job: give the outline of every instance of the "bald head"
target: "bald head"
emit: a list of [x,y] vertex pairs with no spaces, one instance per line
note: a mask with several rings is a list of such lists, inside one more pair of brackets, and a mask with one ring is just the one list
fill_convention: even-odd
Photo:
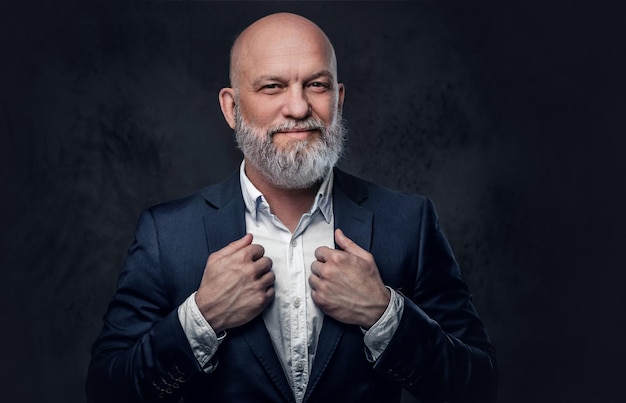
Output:
[[336,77],[337,64],[333,47],[325,33],[313,22],[299,15],[288,13],[279,13],[269,15],[258,20],[249,26],[238,36],[231,49],[230,70],[231,87],[237,88],[243,70],[256,63],[263,58],[279,54],[291,54],[307,52],[313,52],[318,53],[329,61],[332,75]]

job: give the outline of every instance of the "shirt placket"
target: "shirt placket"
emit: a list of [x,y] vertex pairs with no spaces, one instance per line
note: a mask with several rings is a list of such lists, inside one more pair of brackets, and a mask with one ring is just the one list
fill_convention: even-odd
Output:
[[293,235],[288,245],[288,263],[291,282],[290,321],[292,372],[295,396],[297,402],[302,402],[308,381],[308,353],[307,330],[306,307],[306,294],[304,273],[303,248],[302,235]]

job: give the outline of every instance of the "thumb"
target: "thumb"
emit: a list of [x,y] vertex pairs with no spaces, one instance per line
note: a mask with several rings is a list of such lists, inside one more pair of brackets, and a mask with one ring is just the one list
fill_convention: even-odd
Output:
[[221,249],[215,252],[216,257],[228,256],[245,247],[252,243],[253,236],[248,233],[241,238],[232,242]]
[[358,245],[353,241],[345,235],[341,229],[335,229],[335,241],[339,248],[350,254],[364,258],[366,258],[369,253]]

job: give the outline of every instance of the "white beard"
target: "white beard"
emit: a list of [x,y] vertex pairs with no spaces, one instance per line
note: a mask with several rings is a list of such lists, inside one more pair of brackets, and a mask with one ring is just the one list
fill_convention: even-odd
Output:
[[[337,109],[332,123],[327,128],[323,121],[312,117],[301,121],[291,120],[282,124],[272,126],[265,132],[261,129],[250,124],[244,120],[237,105],[235,109],[236,122],[235,133],[237,143],[246,158],[247,162],[260,172],[267,181],[278,188],[287,189],[306,189],[323,179],[335,165],[343,152],[343,148],[346,137],[346,129],[340,113]],[[274,144],[273,137],[276,132],[295,129],[318,130],[320,136],[310,139],[297,141],[293,141],[287,146],[279,148]]]

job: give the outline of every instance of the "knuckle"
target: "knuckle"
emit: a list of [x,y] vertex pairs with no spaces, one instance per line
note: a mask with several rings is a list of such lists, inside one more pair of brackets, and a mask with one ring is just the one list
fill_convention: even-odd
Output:
[[221,255],[220,251],[217,251],[210,254],[207,259],[207,264],[215,262],[215,261],[220,259],[222,255]]
[[318,261],[313,261],[310,266],[311,272],[315,274],[315,273],[319,272],[320,262]]
[[268,297],[267,292],[264,291],[259,293],[258,295],[257,304],[259,306],[264,306],[268,303],[269,303],[271,299]]
[[270,259],[265,257],[264,257],[260,259],[255,263],[256,264],[251,265],[254,269],[253,271],[258,274],[263,274],[268,272],[271,271],[272,263]]
[[318,267],[317,270],[318,276],[321,278],[327,278],[329,273],[328,272],[328,265],[326,264]]
[[325,299],[325,293],[327,288],[326,286],[326,282],[322,281],[320,281],[318,285],[317,283],[316,291],[318,295],[321,299]]
[[322,310],[327,311],[330,307],[327,300],[321,293],[317,293],[317,297],[314,301]]
[[320,294],[320,292],[318,288],[311,293],[312,298],[316,305],[320,306],[321,308],[323,300]]
[[265,254],[265,250],[263,246],[259,244],[254,244],[250,245],[250,247],[251,252],[255,255],[262,256]]
[[329,257],[328,261],[329,261],[335,264],[339,264],[345,259],[344,254],[340,253],[332,253]]

